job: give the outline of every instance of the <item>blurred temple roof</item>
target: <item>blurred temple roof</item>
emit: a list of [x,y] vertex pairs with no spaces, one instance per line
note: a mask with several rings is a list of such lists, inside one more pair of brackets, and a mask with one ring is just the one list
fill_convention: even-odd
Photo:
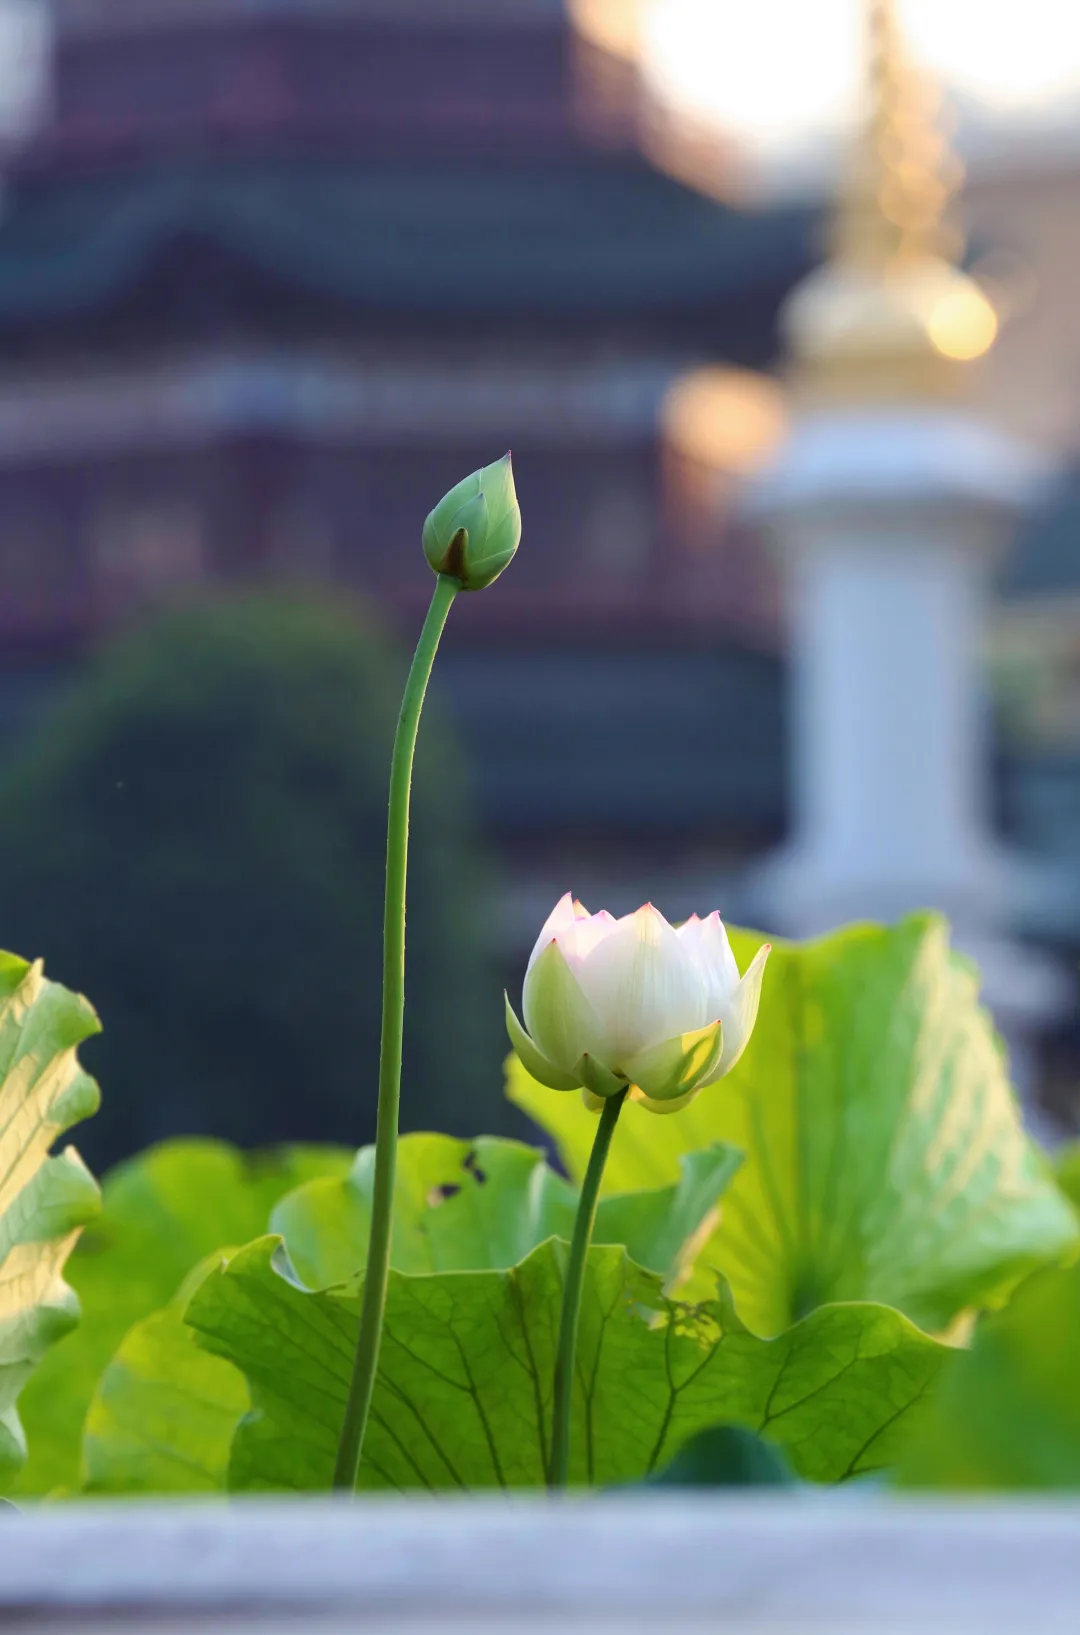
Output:
[[679,330],[695,330],[711,313],[713,331],[724,300],[751,290],[775,299],[813,259],[813,217],[804,210],[749,214],[724,208],[629,155],[604,163],[504,165],[493,163],[363,165],[332,159],[264,158],[157,164],[118,173],[27,178],[12,188],[0,226],[0,326],[19,326],[108,305],[140,284],[175,246],[202,241],[300,293],[366,308],[442,313],[631,314],[666,315]]

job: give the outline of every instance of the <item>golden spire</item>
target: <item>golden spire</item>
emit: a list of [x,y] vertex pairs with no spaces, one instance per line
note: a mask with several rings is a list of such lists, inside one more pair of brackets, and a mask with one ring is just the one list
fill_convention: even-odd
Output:
[[866,0],[870,107],[836,203],[830,235],[828,260],[796,289],[783,311],[797,386],[810,397],[861,403],[871,399],[923,399],[951,393],[962,373],[962,363],[986,352],[996,335],[997,318],[986,296],[955,264],[963,244],[945,223],[945,211],[962,173],[938,125],[940,98],[932,84],[907,60],[897,28],[893,0]]

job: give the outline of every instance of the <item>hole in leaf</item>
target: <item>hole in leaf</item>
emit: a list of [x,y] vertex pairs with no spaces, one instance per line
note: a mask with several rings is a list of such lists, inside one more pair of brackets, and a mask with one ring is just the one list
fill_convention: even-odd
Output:
[[461,1187],[454,1184],[443,1184],[430,1189],[427,1195],[427,1204],[429,1208],[435,1208],[456,1195],[461,1191]]
[[487,1174],[478,1163],[475,1151],[470,1151],[463,1161],[463,1166],[473,1177],[479,1186],[485,1184],[487,1180]]

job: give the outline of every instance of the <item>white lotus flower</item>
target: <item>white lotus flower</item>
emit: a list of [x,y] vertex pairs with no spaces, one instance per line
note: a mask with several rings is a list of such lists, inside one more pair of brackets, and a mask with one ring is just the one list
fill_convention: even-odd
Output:
[[511,1042],[529,1074],[556,1091],[582,1088],[587,1104],[595,1111],[605,1099],[631,1086],[631,1097],[655,1112],[673,1113],[727,1073],[741,1057],[756,1023],[763,972],[770,945],[763,945],[741,979],[720,914],[692,918],[676,930],[650,903],[618,921],[605,911],[592,915],[568,893],[561,899],[543,927],[529,961],[523,987],[524,1028],[506,998],[506,1020]]

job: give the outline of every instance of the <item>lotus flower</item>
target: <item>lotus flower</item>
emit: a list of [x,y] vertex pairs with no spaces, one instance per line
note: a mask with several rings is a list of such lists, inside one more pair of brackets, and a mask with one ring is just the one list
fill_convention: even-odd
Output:
[[756,1021],[768,945],[761,947],[741,979],[724,926],[716,911],[703,920],[696,915],[676,929],[650,904],[618,920],[605,911],[593,915],[566,893],[546,921],[529,960],[523,991],[524,1028],[506,998],[506,1021],[511,1041],[526,1070],[538,1081],[555,1090],[582,1089],[587,1106],[598,1111],[604,1099],[630,1087],[632,1098],[656,1113],[674,1113],[732,1069],[745,1050]]

